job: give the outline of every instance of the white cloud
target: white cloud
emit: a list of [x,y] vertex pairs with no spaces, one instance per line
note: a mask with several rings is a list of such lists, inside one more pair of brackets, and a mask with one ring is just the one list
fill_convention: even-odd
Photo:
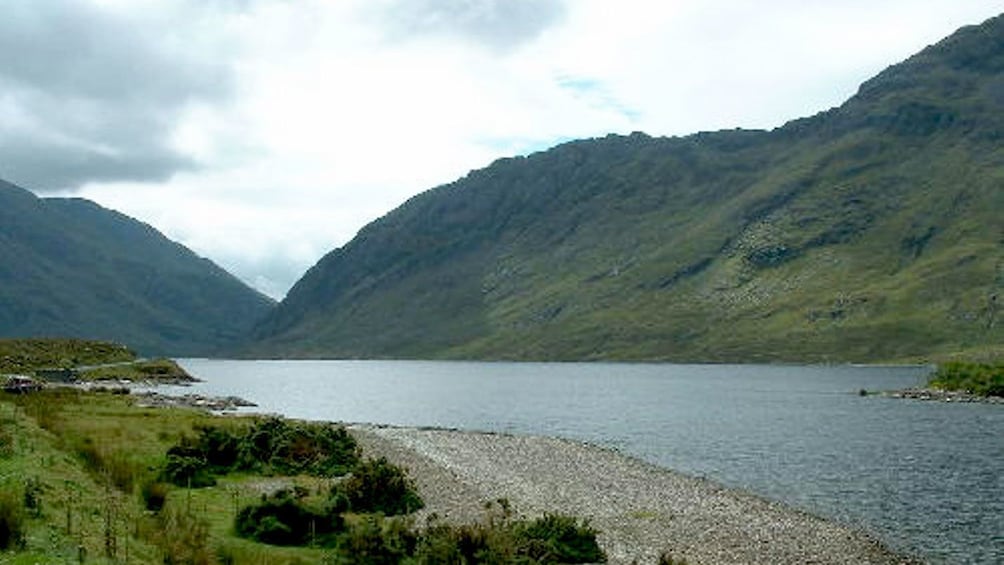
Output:
[[[1000,7],[989,1],[749,1],[547,0],[297,0],[144,0],[44,1],[19,5],[36,30],[26,39],[38,47],[29,67],[0,56],[0,78],[18,87],[0,96],[0,119],[34,142],[27,151],[9,151],[0,173],[23,166],[60,175],[62,186],[80,186],[79,193],[148,222],[276,297],[324,253],[347,242],[358,229],[418,192],[453,180],[500,157],[545,148],[561,140],[641,130],[658,136],[742,126],[770,128],[843,102],[863,80],[962,26],[995,15]],[[65,78],[39,72],[50,61],[56,70],[83,63],[93,74],[78,93]],[[92,56],[59,59],[57,48],[93,42]],[[85,160],[68,149],[78,142],[90,152]],[[63,41],[49,31],[58,24],[67,30]],[[39,103],[17,93],[37,92]]]

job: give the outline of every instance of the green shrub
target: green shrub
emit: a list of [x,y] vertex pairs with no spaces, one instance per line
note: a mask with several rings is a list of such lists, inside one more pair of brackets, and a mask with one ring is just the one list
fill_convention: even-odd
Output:
[[162,479],[178,486],[197,488],[212,486],[216,484],[206,456],[199,446],[191,445],[191,441],[183,438],[182,442],[168,450],[165,466],[161,474]]
[[351,475],[336,486],[331,493],[333,497],[344,496],[351,511],[361,513],[377,512],[390,516],[411,513],[425,506],[413,482],[403,469],[390,463],[386,458],[363,460],[354,467]]
[[240,441],[240,435],[231,430],[220,427],[203,426],[198,428],[199,436],[197,444],[199,450],[205,458],[208,465],[224,473],[235,466],[238,458]]
[[370,565],[396,565],[405,561],[414,554],[418,541],[418,536],[406,521],[398,519],[387,520],[378,515],[369,515],[355,522],[338,540],[335,553],[327,558],[326,562],[335,565],[363,564]]
[[676,559],[667,553],[662,553],[659,558],[657,565],[687,565],[686,560]]
[[336,553],[329,562],[338,564],[353,563],[413,563],[433,565],[445,563],[468,564],[493,564],[516,563],[533,564],[588,563],[603,562],[607,559],[596,543],[596,532],[584,522],[563,515],[548,515],[532,521],[514,520],[506,503],[489,506],[488,519],[479,523],[457,526],[433,521],[423,530],[417,532],[407,528],[408,522],[401,519],[385,519],[379,515],[369,515],[353,525],[340,538]]
[[259,504],[248,506],[240,510],[235,520],[235,529],[238,535],[264,543],[287,546],[312,544],[323,545],[331,545],[334,541],[332,535],[344,529],[344,522],[339,508],[319,510],[309,507],[304,501],[303,496],[284,488],[270,496],[264,496]]
[[430,525],[424,531],[420,537],[416,550],[416,561],[423,564],[450,563],[475,563],[474,553],[469,550],[473,547],[482,547],[486,544],[482,542],[474,544],[462,544],[466,551],[462,551],[461,537],[460,530],[465,529],[473,529],[473,526]]
[[241,469],[289,475],[306,474],[317,476],[342,476],[358,461],[358,449],[355,441],[342,426],[316,423],[292,423],[279,418],[268,418],[255,424],[239,442],[237,465]]
[[294,475],[303,474],[326,477],[343,475],[358,461],[358,449],[355,441],[343,427],[329,424],[294,423],[278,418],[266,418],[245,429],[206,426],[197,429],[198,436],[185,438],[167,451],[167,462],[163,475],[164,479],[180,486],[202,487],[215,484],[214,475],[225,474],[234,471],[245,471],[268,474]]
[[424,564],[451,563],[510,563],[516,561],[517,547],[509,524],[489,524],[477,523],[457,526],[442,524],[428,527],[421,536],[415,557],[418,562]]
[[529,522],[518,524],[515,529],[515,536],[519,554],[541,563],[595,563],[605,561],[605,557],[596,540],[597,533],[585,520],[580,524],[579,520],[570,516],[554,514],[545,514],[544,516]]
[[22,497],[15,494],[12,489],[4,488],[0,493],[0,550],[20,549],[24,544],[25,515]]
[[983,396],[1004,396],[1004,365],[993,365],[964,362],[949,362],[939,366],[929,383],[930,387],[948,390],[968,391],[973,394]]

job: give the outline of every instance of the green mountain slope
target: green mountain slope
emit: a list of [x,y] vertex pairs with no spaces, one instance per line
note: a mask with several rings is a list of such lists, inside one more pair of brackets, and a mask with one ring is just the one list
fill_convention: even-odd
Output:
[[40,199],[20,187],[0,181],[0,337],[37,336],[74,337],[118,341],[147,354],[194,355],[207,354],[237,342],[272,306],[272,302],[209,261],[168,239],[147,225],[83,199]]
[[425,192],[363,229],[353,241],[327,255],[307,273],[257,331],[256,354],[304,356],[553,359],[657,359],[703,361],[872,361],[944,355],[962,351],[993,356],[1004,353],[1004,322],[997,303],[1004,290],[1004,21],[996,18],[961,31],[871,79],[841,107],[767,131],[726,131],[666,139],[637,134],[568,143],[524,158],[504,159],[453,183]]

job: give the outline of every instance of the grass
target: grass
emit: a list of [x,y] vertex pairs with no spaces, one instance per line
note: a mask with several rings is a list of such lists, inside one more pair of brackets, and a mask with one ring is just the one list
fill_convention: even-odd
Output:
[[[515,520],[506,505],[482,523],[465,526],[438,525],[420,530],[409,517],[383,518],[383,513],[410,513],[423,504],[406,474],[383,459],[355,461],[352,478],[343,481],[332,476],[343,464],[331,465],[306,439],[318,440],[321,452],[357,456],[354,445],[328,426],[266,418],[213,416],[185,408],[137,408],[128,396],[71,389],[52,389],[29,395],[0,395],[0,522],[0,562],[17,564],[85,562],[90,563],[263,563],[280,564],[335,563],[436,563],[436,556],[454,556],[477,549],[488,562],[574,562],[602,560],[589,524],[568,516],[550,515],[534,520]],[[215,468],[213,486],[190,488],[169,485],[162,479],[171,449],[204,445],[229,453],[229,439],[235,440],[238,453],[248,453],[247,442],[257,445],[264,462],[260,465]],[[318,529],[272,540],[302,545],[274,545],[240,537],[252,517],[276,517],[288,511],[306,519],[336,518],[332,530]],[[251,537],[271,536],[285,527],[277,523],[267,528],[252,527]],[[289,456],[300,462],[291,467],[280,459]],[[301,505],[315,514],[298,514]]]
[[[235,534],[234,525],[239,512],[243,509],[260,501],[261,493],[278,484],[256,475],[243,475],[237,474],[220,479],[215,487],[196,489],[172,489],[167,499],[165,510],[176,514],[196,516],[204,520],[206,534],[205,545],[210,547],[219,562],[244,563],[265,562],[283,564],[319,562],[325,553],[319,548],[267,545],[239,537]],[[327,481],[308,477],[292,477],[278,483],[301,487],[315,492],[327,489]]]
[[78,374],[78,379],[84,381],[113,380],[150,381],[174,381],[178,380],[187,381],[194,379],[172,359],[158,358],[149,360],[138,361],[94,368],[82,371]]
[[[341,425],[288,420],[276,417],[222,417],[187,408],[148,408],[135,405],[133,397],[100,388],[89,390],[66,387],[19,395],[0,394],[0,563],[87,563],[162,562],[166,564],[257,563],[437,563],[436,555],[459,555],[461,544],[491,553],[491,562],[506,562],[502,557],[525,557],[522,562],[554,562],[555,554],[573,562],[602,560],[592,529],[571,516],[547,515],[534,521],[512,520],[508,505],[502,505],[504,519],[466,527],[438,526],[422,532],[406,517],[425,505],[407,471],[384,459],[364,459],[354,437]],[[70,349],[84,347],[81,342],[23,340],[15,346],[21,366],[47,365],[58,356],[68,365],[81,363],[85,357],[68,355]],[[101,367],[95,373],[101,377],[125,367],[145,374],[168,375],[178,367],[172,362],[152,361]],[[106,361],[111,357],[104,352],[86,361]]]
[[137,360],[135,353],[126,347],[115,343],[91,340],[44,338],[26,338],[22,339],[0,339],[0,373],[32,374],[41,369],[72,369],[89,366],[94,368],[78,371],[77,378],[86,381],[127,379],[132,381],[191,380],[191,376],[173,360],[164,358]]
[[133,535],[131,526],[143,518],[143,514],[136,506],[130,493],[122,492],[100,473],[83,462],[79,454],[67,447],[66,441],[39,425],[24,406],[4,399],[0,401],[0,416],[16,437],[14,449],[8,457],[0,458],[0,491],[21,493],[22,503],[26,487],[38,485],[33,507],[24,520],[24,546],[19,553],[0,554],[0,561],[16,563],[57,563],[76,562],[81,553],[94,561],[115,550],[115,555],[123,555],[128,551],[131,559],[138,562],[156,561],[157,551],[149,541]]
[[13,439],[0,457],[0,492],[12,493],[22,509],[26,484],[39,484],[38,515],[21,515],[25,545],[17,552],[0,553],[0,563],[75,563],[82,552],[88,562],[119,562],[127,556],[130,562],[158,562],[173,554],[168,562],[225,562],[316,563],[324,556],[322,551],[305,548],[279,548],[242,540],[232,533],[237,510],[258,500],[261,492],[277,481],[317,491],[330,489],[330,480],[310,477],[269,478],[239,473],[221,477],[215,487],[202,489],[168,488],[161,512],[147,511],[142,486],[155,481],[168,449],[203,426],[247,426],[238,420],[211,416],[195,410],[138,408],[125,396],[69,390],[56,390],[24,396],[0,395],[0,423]]
[[0,492],[0,550],[13,550],[20,549],[24,543],[24,533],[26,517],[25,506],[18,496],[20,493],[13,489],[8,489]]
[[69,339],[31,338],[27,339],[0,339],[0,373],[31,373],[40,368],[70,368],[82,365],[92,365],[133,361],[137,356],[126,347],[115,343],[89,340]]

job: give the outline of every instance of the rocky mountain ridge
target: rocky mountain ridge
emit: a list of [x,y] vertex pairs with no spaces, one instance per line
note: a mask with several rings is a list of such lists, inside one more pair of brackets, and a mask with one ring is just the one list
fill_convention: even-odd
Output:
[[530,156],[505,159],[420,195],[363,229],[353,241],[318,261],[257,330],[252,354],[316,357],[390,357],[565,360],[600,359],[699,361],[867,361],[910,360],[948,355],[1001,356],[1004,337],[996,300],[1004,288],[1004,22],[998,17],[956,33],[864,83],[858,93],[841,106],[771,131],[721,131],[676,138],[653,138],[640,133],[572,142]]

